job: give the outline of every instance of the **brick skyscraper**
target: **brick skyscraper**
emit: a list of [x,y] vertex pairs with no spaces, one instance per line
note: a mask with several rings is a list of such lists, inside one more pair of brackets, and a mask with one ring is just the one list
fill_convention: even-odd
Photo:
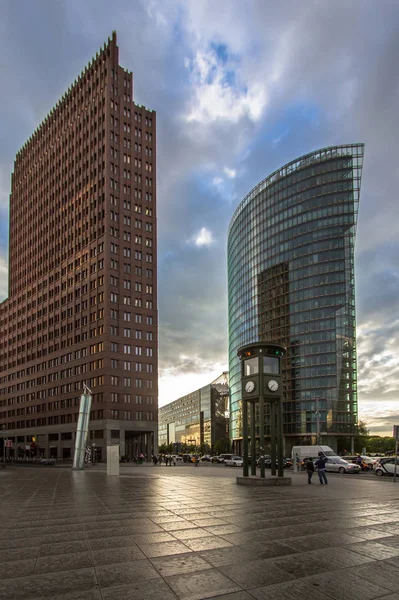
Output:
[[154,112],[133,102],[133,74],[119,66],[116,32],[88,65],[16,156],[12,178],[10,206],[9,297],[0,306],[0,426],[5,426],[12,444],[11,456],[41,455],[68,459],[72,456],[81,393],[85,381],[93,392],[90,437],[104,460],[106,445],[120,441],[121,455],[134,456],[141,452],[150,456],[156,446],[158,390],[156,186],[156,117]]

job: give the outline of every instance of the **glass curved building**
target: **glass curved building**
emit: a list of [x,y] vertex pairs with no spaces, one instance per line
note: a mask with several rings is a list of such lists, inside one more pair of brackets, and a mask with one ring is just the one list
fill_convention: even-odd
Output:
[[364,143],[324,148],[305,155],[280,168],[257,185],[240,203],[231,219],[228,238],[229,369],[230,381],[230,431],[234,449],[240,453],[242,436],[240,365],[236,350],[242,345],[258,341],[282,343],[288,348],[283,367],[284,399],[284,429],[286,452],[294,445],[303,441],[314,443],[321,437],[322,443],[336,449],[338,437],[354,435],[357,418],[357,389],[354,248],[364,150]]

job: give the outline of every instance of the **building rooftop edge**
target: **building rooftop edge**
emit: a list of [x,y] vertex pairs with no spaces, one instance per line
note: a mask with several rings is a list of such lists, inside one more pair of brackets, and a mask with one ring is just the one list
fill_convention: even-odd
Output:
[[89,61],[85,66],[77,77],[55,104],[35,129],[33,132],[16,153],[16,157],[17,159],[20,155],[39,133],[43,127],[47,124],[48,121],[61,106],[71,92],[75,89],[87,72],[110,46],[113,43],[117,44],[117,37],[116,30],[112,30],[112,34],[104,44]]
[[223,371],[218,377],[211,382],[205,385],[182,396],[162,406],[159,406],[159,410],[169,407],[173,404],[178,402],[184,398],[199,391],[205,387],[212,385],[214,383],[224,375],[228,375],[229,371]]
[[320,153],[341,149],[357,147],[362,148],[364,154],[365,142],[354,142],[354,143],[331,146],[320,148],[305,154],[290,161],[277,169],[254,186],[241,201],[235,210],[232,216],[229,225],[228,232],[228,236],[233,224],[237,217],[250,200],[263,188],[272,183],[281,177],[289,175],[289,172],[282,174],[282,172],[296,165],[291,172],[293,172],[302,166],[305,161],[314,156]]

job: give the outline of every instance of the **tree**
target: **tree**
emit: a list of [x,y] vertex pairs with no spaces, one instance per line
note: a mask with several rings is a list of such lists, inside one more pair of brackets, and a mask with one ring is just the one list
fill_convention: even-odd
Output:
[[229,452],[230,448],[230,443],[228,438],[223,438],[225,439],[220,439],[215,442],[214,446],[214,450],[216,454],[220,454],[224,453]]
[[355,435],[368,437],[370,434],[369,430],[365,421],[359,420],[356,426],[355,427],[355,432],[357,434]]

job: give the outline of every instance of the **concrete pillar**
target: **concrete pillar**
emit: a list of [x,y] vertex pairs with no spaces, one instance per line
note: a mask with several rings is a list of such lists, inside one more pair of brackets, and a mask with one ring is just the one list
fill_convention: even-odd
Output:
[[120,446],[120,455],[122,456],[126,456],[126,451],[125,434],[125,430],[121,428],[120,431],[120,440],[119,438]]
[[147,432],[146,435],[146,451],[145,453],[147,462],[151,462],[152,458],[153,450],[153,432]]

